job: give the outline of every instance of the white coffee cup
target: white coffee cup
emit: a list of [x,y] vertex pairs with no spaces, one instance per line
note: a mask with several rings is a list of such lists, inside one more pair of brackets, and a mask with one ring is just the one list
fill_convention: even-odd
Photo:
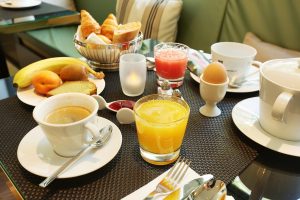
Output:
[[120,58],[119,71],[120,80],[123,93],[128,96],[137,96],[141,95],[144,91],[145,87],[147,71],[146,63],[146,59],[144,55],[135,53],[131,53],[127,54],[123,54]]
[[282,139],[294,141],[300,141],[300,58],[293,58],[291,59],[283,59],[271,60],[263,63],[260,69],[261,78],[260,99],[260,111],[259,122],[263,129],[272,135]]
[[[33,111],[33,117],[39,125],[46,136],[48,140],[52,146],[54,151],[59,155],[63,156],[68,157],[76,155],[76,154],[90,143],[93,142],[93,138],[99,138],[99,129],[95,123],[98,109],[99,106],[97,101],[91,96],[83,94],[77,93],[64,93],[66,94],[61,94],[50,97],[44,100],[35,107]],[[88,116],[78,121],[62,124],[50,123],[46,121],[47,117],[50,113],[61,108],[69,107],[72,106],[78,106],[88,110],[90,113]]]
[[216,61],[222,63],[225,67],[227,71],[227,74],[230,80],[232,77],[239,78],[245,76],[249,73],[250,67],[251,65],[255,65],[260,66],[260,62],[254,60],[257,53],[256,49],[248,45],[242,43],[232,42],[217,42],[219,43],[215,43],[211,46],[211,50],[212,62]]

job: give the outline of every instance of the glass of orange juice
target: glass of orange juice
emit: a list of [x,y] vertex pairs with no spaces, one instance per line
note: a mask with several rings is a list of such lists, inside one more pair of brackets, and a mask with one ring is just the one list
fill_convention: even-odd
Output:
[[182,99],[177,97],[159,94],[152,94],[139,99],[135,104],[134,108],[136,128],[137,128],[137,133],[140,149],[140,153],[144,160],[152,164],[159,165],[165,165],[174,162],[178,157],[180,152],[180,148],[184,137],[189,116],[190,109],[187,103]]
[[155,45],[154,50],[155,64],[156,68],[157,82],[160,86],[164,80],[168,80],[173,89],[174,88],[181,86],[183,83],[184,76],[188,61],[188,55],[189,47],[183,44],[179,43],[168,42],[166,43],[162,43]]

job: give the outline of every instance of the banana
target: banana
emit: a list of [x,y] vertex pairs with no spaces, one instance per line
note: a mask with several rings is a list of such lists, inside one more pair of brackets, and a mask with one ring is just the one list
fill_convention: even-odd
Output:
[[13,82],[14,87],[16,87],[23,88],[28,86],[31,85],[31,81],[34,74],[35,73],[42,70],[47,70],[52,71],[56,73],[59,73],[61,69],[65,66],[69,64],[79,64],[83,66],[87,69],[87,71],[93,75],[97,78],[100,79],[104,78],[104,73],[100,72],[96,72],[85,62],[80,60],[80,59],[69,57],[53,57],[55,58],[50,58],[41,60],[28,65],[21,69],[16,73],[14,77]]

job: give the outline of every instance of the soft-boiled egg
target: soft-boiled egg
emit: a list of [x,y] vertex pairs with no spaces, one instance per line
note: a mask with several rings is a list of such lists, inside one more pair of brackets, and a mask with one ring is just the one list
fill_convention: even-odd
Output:
[[225,68],[223,64],[218,62],[212,62],[205,68],[203,72],[203,76],[202,79],[206,82],[216,84],[220,84],[226,82],[227,78],[227,73]]

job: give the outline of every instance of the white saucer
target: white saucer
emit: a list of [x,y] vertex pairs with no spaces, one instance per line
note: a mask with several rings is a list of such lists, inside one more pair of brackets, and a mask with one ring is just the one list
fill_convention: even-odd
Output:
[[[68,159],[57,155],[54,152],[48,141],[39,126],[37,126],[27,133],[21,141],[18,147],[17,154],[18,159],[21,165],[27,170],[32,173],[43,177],[47,177],[52,173]],[[97,117],[97,123],[99,126],[101,128],[107,125],[113,125],[113,131],[110,140],[101,148],[97,149],[93,149],[67,169],[67,170],[58,176],[58,178],[68,178],[80,176],[94,171],[102,167],[112,160],[116,155],[121,147],[122,141],[122,137],[121,133],[119,129],[115,124],[110,121],[106,119],[101,117]]]
[[[256,73],[256,74],[245,79],[248,81],[244,83],[241,87],[237,88],[229,88],[228,86],[227,92],[236,93],[245,93],[258,91],[260,87],[259,80],[259,72]],[[199,83],[200,83],[200,78],[194,74],[190,72],[190,75],[192,79]],[[255,71],[259,71],[259,68],[255,67],[256,66],[251,66],[251,67],[248,73],[250,74],[251,73]]]
[[0,1],[0,6],[6,8],[28,8],[40,5],[43,2],[40,0],[5,0],[1,2]]
[[[31,85],[23,89],[18,88],[17,93],[17,97],[24,103],[29,105],[34,106],[38,105],[41,101],[47,98],[47,97],[40,95],[34,92],[34,87]],[[97,93],[98,95],[103,91],[105,87],[105,83],[104,79],[92,79],[90,78],[89,80],[95,83],[95,84],[97,88]]]
[[242,133],[255,142],[263,146],[278,152],[289,155],[294,156],[300,157],[300,142],[296,142],[284,140],[271,135],[262,129],[258,120],[259,118],[259,100],[258,96],[253,98],[249,98],[239,102],[235,106],[232,111],[232,117],[235,124]]

